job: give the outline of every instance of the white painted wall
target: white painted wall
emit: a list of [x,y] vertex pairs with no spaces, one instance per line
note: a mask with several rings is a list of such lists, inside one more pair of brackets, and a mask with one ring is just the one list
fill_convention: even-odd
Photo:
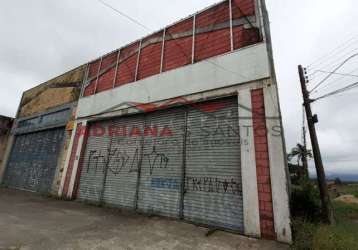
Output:
[[[268,134],[267,134],[269,154],[270,168],[270,174],[272,189],[272,195],[274,218],[274,224],[277,237],[277,240],[282,242],[291,243],[292,241],[292,234],[290,224],[289,196],[286,169],[284,145],[283,144],[283,130],[281,127],[281,123],[280,119],[270,119],[270,117],[280,117],[279,105],[276,85],[272,84],[271,80],[267,80],[264,89],[265,110],[266,120],[266,125],[268,129]],[[278,134],[272,131],[275,126],[281,128],[281,135],[276,135]]]
[[260,228],[259,205],[256,166],[255,151],[254,136],[252,114],[251,110],[252,106],[251,99],[251,88],[238,91],[238,102],[239,108],[238,112],[239,116],[239,121],[241,145],[241,167],[242,183],[243,199],[244,225],[245,235],[256,237],[260,237],[261,233]]
[[151,77],[91,96],[79,99],[77,117],[79,118],[98,114],[126,102],[150,103],[186,95],[203,92],[209,90],[221,88],[265,78],[270,76],[266,44],[262,43],[248,47],[223,55],[215,57],[205,61],[200,62],[160,74]]

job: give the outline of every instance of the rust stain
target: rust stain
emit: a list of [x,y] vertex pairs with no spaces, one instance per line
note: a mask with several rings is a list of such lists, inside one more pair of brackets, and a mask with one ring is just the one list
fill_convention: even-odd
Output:
[[[81,66],[77,68],[53,79],[49,81],[39,85],[29,90],[24,92],[23,98],[20,106],[19,113],[19,117],[24,117],[34,115],[45,111],[52,108],[76,101],[78,100],[80,92],[80,87],[73,87],[73,82],[82,82],[84,76],[85,66]],[[70,87],[65,87],[67,83]],[[60,85],[61,87],[57,87]]]

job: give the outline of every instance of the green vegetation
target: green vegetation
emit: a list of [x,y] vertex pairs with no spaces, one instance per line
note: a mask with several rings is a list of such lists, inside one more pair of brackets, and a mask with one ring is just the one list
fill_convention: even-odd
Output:
[[354,204],[347,204],[339,202],[334,202],[334,206],[336,219],[336,225],[324,225],[319,223],[315,223],[299,218],[294,219],[293,225],[294,239],[294,244],[292,245],[292,249],[322,249],[327,250],[332,249],[353,250],[358,249],[358,205]]
[[337,187],[339,193],[343,195],[348,194],[354,195],[354,196],[358,198],[358,184],[350,184],[346,185],[342,185],[338,186],[338,189]]
[[[302,185],[294,191],[296,195],[292,198],[297,199],[297,194],[301,200],[298,202],[306,202],[302,200],[302,196],[307,198],[308,207],[300,206],[300,212],[293,210],[294,217],[293,224],[294,242],[291,249],[319,249],[329,250],[331,249],[358,250],[358,204],[349,204],[335,201],[333,204],[335,213],[336,221],[335,225],[329,225],[321,224],[316,218],[311,217],[320,211],[311,211],[307,214],[310,209],[317,209],[311,204],[316,204],[312,199],[317,199],[317,194],[315,188],[306,184],[307,186]],[[349,186],[344,184],[339,187],[339,192],[343,194],[353,194],[357,195],[358,190],[358,186]],[[310,194],[302,194],[305,192],[310,192]]]

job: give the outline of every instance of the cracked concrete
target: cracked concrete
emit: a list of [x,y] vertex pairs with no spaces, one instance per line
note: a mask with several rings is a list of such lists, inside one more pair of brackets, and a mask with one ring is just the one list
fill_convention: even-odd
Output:
[[37,194],[14,190],[0,189],[0,250],[7,249],[35,250],[48,249],[96,249],[100,250],[109,249],[131,250],[138,249],[152,250],[171,249],[180,250],[193,249],[197,250],[244,249],[258,249],[263,250],[278,249],[288,249],[288,246],[271,241],[253,239],[221,231],[217,231],[206,237],[208,229],[180,221],[157,217],[150,217],[116,209],[101,208],[74,202],[63,201],[40,196]]

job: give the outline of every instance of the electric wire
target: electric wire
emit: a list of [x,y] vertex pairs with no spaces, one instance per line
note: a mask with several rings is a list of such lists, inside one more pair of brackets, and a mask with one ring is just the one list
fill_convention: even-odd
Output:
[[315,65],[322,61],[328,61],[326,60],[334,55],[341,53],[341,51],[343,51],[347,48],[348,48],[354,43],[358,41],[356,40],[358,36],[356,35],[355,35],[349,39],[338,46],[323,56],[315,60],[306,67],[309,68],[314,68],[313,65]]
[[[356,75],[348,73],[342,73],[329,71],[321,70],[315,70],[315,74],[317,72],[330,74],[344,76],[358,77],[358,75]],[[313,72],[312,74],[314,74]]]
[[319,97],[318,97],[312,100],[314,101],[314,102],[334,95],[340,94],[353,89],[357,87],[358,87],[358,82],[356,82],[354,83],[344,87],[328,93]]
[[108,8],[109,8],[122,16],[126,18],[132,22],[143,28],[147,30],[152,31],[151,29],[142,23],[138,21],[130,16],[124,13],[116,8],[115,8],[111,5],[101,0],[96,0],[100,3]]
[[350,55],[354,54],[358,52],[358,45],[357,43],[357,47],[353,48],[355,49],[350,50],[347,52],[345,52],[339,56],[335,57],[330,60],[326,62],[321,64],[314,67],[311,67],[310,70],[320,69],[328,71],[333,71],[333,70],[339,63],[341,61],[348,57]]
[[330,73],[323,79],[314,87],[313,88],[310,92],[311,92],[317,89],[318,88],[328,79],[339,69],[343,66],[349,61],[353,58],[357,56],[358,56],[358,53],[352,55],[346,59],[341,63]]
[[358,68],[357,68],[353,69],[353,70],[349,72],[347,76],[342,76],[337,79],[333,80],[330,81],[320,88],[320,90],[316,90],[311,93],[316,93],[320,91],[322,91],[322,90],[327,88],[333,84],[342,84],[342,81],[341,80],[351,75],[352,73],[357,71],[358,69]]

